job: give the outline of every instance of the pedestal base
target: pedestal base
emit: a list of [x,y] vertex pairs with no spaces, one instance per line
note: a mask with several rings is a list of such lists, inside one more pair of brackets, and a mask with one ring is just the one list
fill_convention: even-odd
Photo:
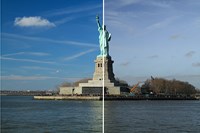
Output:
[[[127,86],[121,86],[119,82],[116,81],[114,75],[113,70],[113,66],[114,60],[113,62],[110,56],[106,57],[97,56],[96,60],[94,61],[95,63],[95,71],[93,75],[93,79],[88,81],[88,83],[79,83],[79,86],[77,87],[64,87],[60,88],[60,94],[91,94],[102,95],[103,87],[103,83],[104,85],[104,92],[105,94],[114,95],[120,95],[125,93],[129,93],[129,88],[128,90]],[[104,84],[103,81],[103,77],[104,79]],[[104,68],[103,66],[104,64]],[[104,76],[103,74],[104,72]]]

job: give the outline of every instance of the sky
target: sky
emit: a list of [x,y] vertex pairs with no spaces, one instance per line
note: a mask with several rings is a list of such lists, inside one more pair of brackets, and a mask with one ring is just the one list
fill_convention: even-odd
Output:
[[[60,84],[66,81],[71,82],[84,78],[92,77],[94,72],[94,60],[99,53],[98,32],[95,18],[98,13],[102,22],[103,9],[102,0],[61,0],[57,1],[53,0],[2,0],[1,4],[1,83],[2,81],[1,89],[8,90],[50,90],[54,89]],[[150,78],[150,76],[171,79],[175,79],[191,83],[191,84],[200,89],[200,14],[200,0],[117,0],[105,0],[105,22],[108,31],[112,34],[112,38],[110,42],[110,54],[114,61],[113,65],[115,76],[122,80],[126,80],[130,85]]]
[[143,81],[150,78],[151,76],[156,77],[165,78],[170,80],[175,79],[190,83],[200,89],[200,13],[200,0],[113,0],[105,1],[105,23],[109,32],[113,35],[110,44],[110,53],[115,61],[114,68],[115,75],[131,84],[135,84],[139,81]]
[[87,77],[92,77],[94,70],[94,60],[99,52],[98,37],[98,32],[96,22],[96,15],[102,16],[102,0],[58,0],[60,1],[52,0],[9,0],[2,0],[1,7],[2,5],[1,36],[1,78],[2,82],[1,89],[8,90],[12,89],[19,90],[51,90],[55,88],[63,82],[72,82]]

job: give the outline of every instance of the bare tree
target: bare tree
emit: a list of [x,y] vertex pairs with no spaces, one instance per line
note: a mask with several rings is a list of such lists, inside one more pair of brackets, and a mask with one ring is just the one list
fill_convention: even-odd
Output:
[[73,86],[73,83],[69,82],[64,82],[59,86],[62,87],[69,87]]
[[87,83],[89,79],[90,80],[92,79],[90,78],[86,78],[79,80],[73,83],[73,86],[78,86],[80,82],[81,83]]
[[155,79],[147,80],[146,80],[145,84],[142,86],[145,90],[145,87],[147,92],[148,90],[148,89],[153,91],[154,93],[158,94],[173,95],[177,94],[184,95],[188,95],[195,94],[196,92],[195,87],[190,84],[187,82],[180,81],[173,79],[174,80],[169,80],[161,78],[153,78]]

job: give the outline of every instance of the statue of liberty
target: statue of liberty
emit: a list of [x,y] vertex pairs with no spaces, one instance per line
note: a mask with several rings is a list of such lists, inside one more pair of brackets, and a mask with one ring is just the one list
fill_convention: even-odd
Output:
[[105,25],[101,26],[99,20],[99,16],[96,16],[96,18],[99,34],[99,39],[100,51],[100,55],[98,56],[102,57],[100,56],[105,56],[105,57],[109,56],[109,43],[108,43],[111,39],[111,34],[106,30],[106,26]]

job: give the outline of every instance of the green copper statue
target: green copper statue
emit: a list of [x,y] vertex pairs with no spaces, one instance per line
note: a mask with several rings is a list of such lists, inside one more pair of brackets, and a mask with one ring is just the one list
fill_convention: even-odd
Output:
[[101,26],[99,21],[99,17],[97,14],[96,19],[98,27],[99,35],[99,39],[100,51],[100,55],[98,56],[107,56],[105,57],[109,56],[109,43],[108,43],[111,39],[111,34],[106,30],[106,26],[105,25]]

